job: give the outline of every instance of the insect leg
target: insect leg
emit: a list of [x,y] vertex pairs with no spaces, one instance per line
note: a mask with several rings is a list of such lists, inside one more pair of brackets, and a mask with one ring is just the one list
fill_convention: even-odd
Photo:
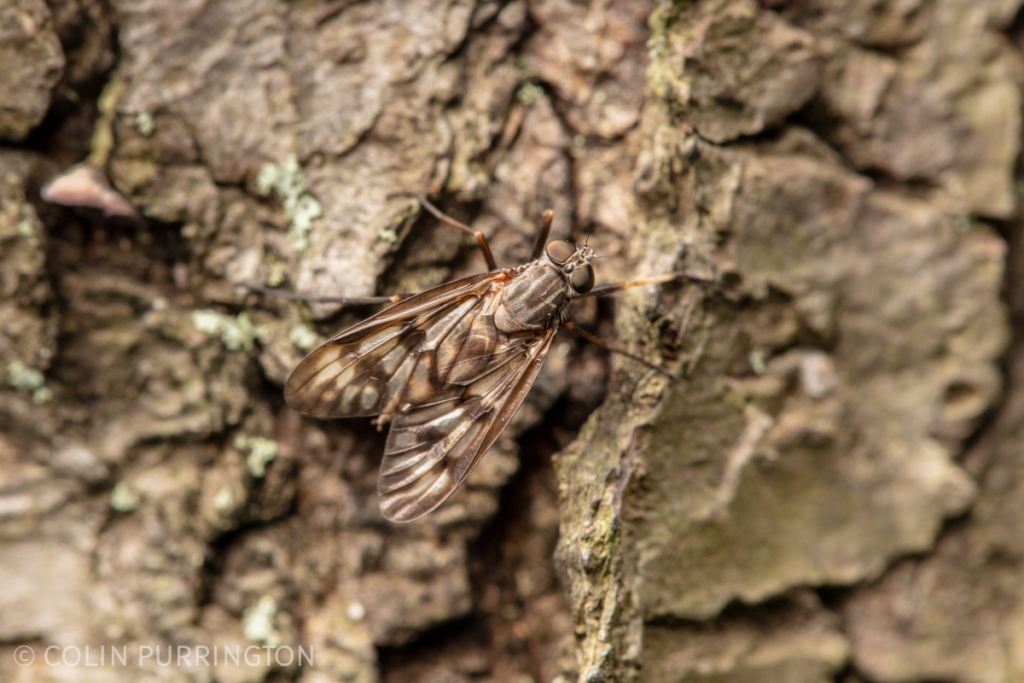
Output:
[[318,297],[294,293],[276,289],[241,283],[235,286],[241,287],[253,292],[284,299],[302,301],[313,303],[336,303],[350,305],[369,305],[387,303],[397,303],[414,295],[408,294],[399,294],[388,296],[366,297]]
[[561,324],[566,328],[578,334],[585,339],[607,351],[620,354],[635,360],[645,365],[650,368],[662,373],[671,378],[675,376],[670,371],[663,367],[652,363],[638,356],[621,349],[610,346],[594,335],[576,326],[570,321],[566,321]]
[[442,222],[461,230],[473,236],[476,240],[483,252],[490,271],[497,270],[497,266],[486,238],[483,234],[452,218],[443,213],[421,194],[405,192],[399,192],[389,195],[389,198],[403,196],[417,199],[424,208],[436,218]]
[[544,211],[542,215],[540,228],[531,259],[535,260],[540,257],[546,244],[551,228],[554,216],[554,212],[549,209]]

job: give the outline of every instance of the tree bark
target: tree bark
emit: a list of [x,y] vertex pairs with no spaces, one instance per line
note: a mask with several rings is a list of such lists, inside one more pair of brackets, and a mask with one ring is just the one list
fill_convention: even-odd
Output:
[[[1024,424],[1020,215],[1017,181],[1024,71],[1019,1],[830,2],[513,0],[150,2],[136,0],[16,0],[0,14],[6,64],[0,83],[0,356],[0,548],[0,675],[4,680],[397,681],[1024,681],[1022,562]],[[486,268],[467,237],[422,215],[393,192],[430,190],[448,212],[486,234],[502,267],[527,261],[542,210],[555,209],[554,239],[590,240],[600,284],[677,271],[694,279],[573,305],[573,321],[673,372],[671,380],[633,361],[560,336],[525,406],[461,491],[431,516],[409,525],[388,525],[377,510],[376,473],[385,438],[363,420],[307,420],[286,408],[279,390],[309,348],[372,311],[259,297],[235,286],[246,282],[328,297],[416,291]],[[125,666],[50,666],[48,647],[128,650]],[[197,652],[255,646],[258,664],[203,665]],[[283,662],[278,647],[305,648],[312,660]],[[73,183],[39,187],[80,161]]]

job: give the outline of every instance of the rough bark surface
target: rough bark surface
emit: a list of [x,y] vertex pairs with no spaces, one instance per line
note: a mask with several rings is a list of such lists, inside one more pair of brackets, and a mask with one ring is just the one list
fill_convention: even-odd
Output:
[[[0,593],[0,679],[20,681],[632,681],[1024,681],[1024,355],[1020,340],[1024,274],[1019,187],[1024,37],[1019,0],[789,1],[546,0],[203,1],[14,0],[0,9]],[[601,283],[681,270],[714,282],[628,291],[613,305],[588,300],[573,307],[574,321],[673,370],[676,380],[560,337],[523,409],[463,489],[435,514],[407,526],[383,522],[374,485],[384,438],[367,421],[310,421],[286,409],[279,390],[291,369],[312,346],[371,310],[302,304],[245,293],[239,282],[340,297],[415,291],[486,267],[467,237],[422,216],[391,192],[430,189],[448,211],[487,234],[501,266],[525,262],[541,211],[556,210],[553,238],[590,239]],[[254,645],[312,650],[313,663],[203,666],[194,650]],[[49,666],[42,652],[49,646],[129,649],[127,666]],[[48,197],[77,209],[41,200],[41,186],[79,161],[82,184]],[[186,661],[139,660],[140,648],[192,648]],[[22,667],[17,648],[28,645],[37,657]]]

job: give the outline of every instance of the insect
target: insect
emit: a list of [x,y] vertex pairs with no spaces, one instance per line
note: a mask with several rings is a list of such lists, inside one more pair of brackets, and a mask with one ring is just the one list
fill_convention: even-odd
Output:
[[[412,296],[383,298],[397,303],[331,338],[302,360],[285,383],[285,400],[292,409],[319,418],[378,416],[378,425],[391,423],[378,479],[381,512],[388,520],[408,523],[437,508],[460,486],[514,416],[535,381],[560,326],[572,329],[606,349],[610,347],[569,322],[566,311],[570,301],[640,285],[661,283],[688,277],[675,273],[628,283],[595,287],[594,249],[562,240],[547,241],[554,213],[546,211],[530,263],[509,269],[498,269],[484,235],[445,215],[423,197],[409,194],[441,221],[475,236],[487,261],[489,272],[453,281]],[[666,374],[665,370],[625,351],[618,351]],[[359,299],[365,304],[378,299]]]

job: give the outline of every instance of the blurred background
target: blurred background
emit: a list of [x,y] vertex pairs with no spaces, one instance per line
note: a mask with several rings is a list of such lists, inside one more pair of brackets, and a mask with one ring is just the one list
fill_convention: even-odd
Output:
[[[0,18],[0,680],[100,682],[700,682],[1024,682],[1024,286],[1020,168],[1024,27],[1019,0],[709,0],[317,1],[5,0]],[[401,526],[380,516],[375,480],[386,437],[367,420],[312,421],[287,409],[280,392],[289,372],[311,348],[377,309],[296,302],[248,292],[242,282],[318,296],[358,297],[416,291],[487,269],[474,241],[389,194],[429,191],[443,210],[486,234],[501,267],[528,261],[542,210],[556,211],[552,238],[590,241],[600,284],[677,271],[715,281],[646,287],[571,306],[578,325],[673,371],[673,380],[561,332],[525,405],[462,490],[429,517]]]

